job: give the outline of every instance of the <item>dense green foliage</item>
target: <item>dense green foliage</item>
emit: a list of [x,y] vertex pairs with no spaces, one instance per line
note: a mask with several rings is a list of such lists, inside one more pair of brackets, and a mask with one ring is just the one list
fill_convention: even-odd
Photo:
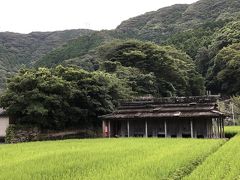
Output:
[[8,32],[1,32],[0,35],[0,91],[4,87],[6,82],[6,78],[13,73],[17,72],[19,68],[24,67],[32,67],[34,62],[56,48],[68,42],[69,40],[92,33],[92,31],[88,30],[84,30],[78,29],[80,30],[71,30],[51,32],[33,32],[29,34],[20,34]]
[[105,37],[105,34],[95,33],[94,33],[87,36],[83,36],[71,41],[67,44],[60,48],[56,49],[56,50],[51,52],[44,57],[38,61],[36,62],[35,66],[41,67],[42,66],[52,67],[57,65],[61,63],[65,60],[67,60],[81,56],[86,54],[89,53],[89,50],[93,49],[100,45],[103,41],[107,39],[107,37]]
[[49,129],[61,129],[76,126],[90,126],[101,122],[96,122],[97,116],[111,112],[117,104],[119,99],[128,98],[131,94],[132,91],[128,87],[126,82],[117,78],[116,76],[107,73],[99,72],[90,73],[78,68],[66,68],[59,66],[52,69],[43,68],[28,70],[22,70],[16,75],[9,80],[7,91],[1,96],[0,102],[1,106],[7,109],[9,115],[14,119],[16,124],[30,124]]
[[233,106],[233,110],[235,118],[235,123],[238,125],[240,125],[240,96],[233,96],[232,98],[231,96],[231,101]]
[[240,90],[239,72],[240,66],[239,67],[240,57],[239,50],[240,46],[239,41],[240,43],[240,20],[235,22],[231,22],[221,29],[215,34],[215,38],[210,48],[210,53],[211,51],[210,58],[211,58],[208,71],[207,78],[207,88],[214,92],[220,92],[227,95],[234,95],[239,94]]
[[143,73],[140,69],[133,67],[128,67],[122,66],[120,62],[119,62],[106,61],[102,62],[99,69],[108,73],[114,74],[117,78],[122,79],[127,82],[128,86],[134,91],[136,96],[142,96],[150,94],[154,96],[159,96],[157,85],[157,81],[156,76],[152,73]]
[[132,40],[127,41],[114,41],[105,45],[100,47],[98,51],[100,58],[104,61],[108,60],[109,61],[120,62],[124,66],[137,68],[143,72],[152,73],[155,77],[155,85],[157,89],[159,95],[164,96],[170,96],[177,95],[181,96],[188,95],[198,95],[203,94],[204,90],[203,80],[200,75],[196,72],[194,64],[191,58],[187,54],[177,50],[170,46],[159,46],[153,43],[145,43],[140,41]]
[[[205,93],[204,78],[205,80],[206,89],[215,94],[221,93],[228,96],[239,95],[240,91],[239,71],[240,29],[239,12],[240,4],[238,0],[201,0],[197,2],[189,5],[175,5],[147,13],[130,19],[123,22],[114,30],[108,31],[70,30],[71,31],[41,33],[36,32],[24,35],[12,33],[0,33],[0,93],[2,88],[6,83],[6,78],[15,73],[22,67],[55,67],[60,64],[64,66],[70,66],[75,65],[92,73],[84,72],[93,76],[95,70],[100,70],[112,77],[116,79],[117,87],[124,83],[122,91],[126,93],[126,98],[129,94],[136,96],[151,94],[155,96],[177,96],[200,95]],[[82,88],[82,86],[78,86],[71,81],[64,79],[61,75],[57,74],[46,80],[50,84],[63,87],[59,89],[65,96],[60,100],[61,94],[49,94],[48,98],[54,95],[58,100],[59,104],[63,103],[55,113],[47,114],[48,118],[52,117],[57,111],[60,117],[50,118],[56,125],[57,118],[64,119],[61,113],[66,115],[71,112],[62,111],[59,109],[67,109],[65,102],[72,98],[73,90]],[[27,110],[15,115],[22,118],[29,113],[35,108],[39,108],[39,112],[34,116],[40,119],[43,115],[46,119],[46,107],[42,109],[39,105],[24,97],[20,102],[29,101],[29,104],[24,106],[33,106]],[[28,89],[24,89],[20,92],[15,92],[19,96],[16,100],[22,98],[21,93],[27,93],[23,96],[30,97]],[[3,100],[2,104],[8,108],[11,98]],[[38,90],[34,93],[39,97],[42,92]],[[138,39],[142,41],[132,40],[125,40],[131,38]],[[35,78],[35,69],[31,74]],[[156,44],[143,41],[151,41],[157,43]],[[111,100],[112,104],[116,104],[117,102]],[[53,80],[61,84],[52,83]],[[93,109],[99,107],[91,105]],[[38,117],[38,113],[45,114]],[[44,93],[50,93],[46,89]],[[112,105],[108,110],[113,109]],[[13,81],[12,84],[19,83]],[[102,74],[98,72],[95,74]]]
[[[226,93],[222,91],[219,83],[215,81],[215,74],[212,73],[216,56],[224,47],[239,42],[239,22],[236,20],[240,17],[239,8],[239,2],[236,0],[201,0],[191,5],[176,5],[164,8],[135,17],[121,23],[115,30],[109,31],[100,31],[86,37],[80,38],[64,47],[52,52],[39,61],[38,64],[48,66],[59,64],[75,64],[88,70],[94,70],[97,68],[96,63],[96,59],[99,60],[99,56],[96,53],[96,47],[116,38],[121,39],[131,38],[151,41],[159,44],[175,46],[177,48],[188,54],[194,61],[197,67],[198,72],[208,79],[206,80],[207,90],[210,90],[214,93]],[[179,95],[190,94],[200,94],[201,83],[196,86],[194,91],[198,91],[198,93],[189,93],[185,87],[181,86],[182,92],[175,94]],[[161,82],[161,86],[166,89],[168,95],[173,94],[173,89],[169,91],[171,85],[172,84],[167,85]],[[238,92],[235,87],[229,87],[229,90],[226,95],[236,94],[236,90]],[[232,79],[229,77],[223,80],[230,84],[231,84]],[[194,84],[199,77],[193,80],[193,84]],[[165,51],[171,51],[174,49],[165,49]],[[158,94],[166,95],[165,93],[161,92]]]
[[129,98],[131,96],[142,96],[150,94],[156,96],[167,96],[200,95],[204,93],[203,78],[196,72],[194,64],[191,58],[186,54],[170,46],[159,46],[153,43],[149,43],[133,40],[126,41],[113,41],[98,48],[94,55],[98,57],[98,61],[88,61],[92,63],[87,65],[83,61],[83,67],[98,66],[98,71],[89,72],[76,67],[63,68],[61,65],[51,69],[42,68],[26,70],[22,70],[8,81],[8,90],[0,97],[0,105],[8,110],[8,112],[18,124],[30,124],[49,129],[61,129],[78,125],[99,125],[100,121],[97,121],[97,116],[111,112],[118,103],[119,99]]
[[47,142],[26,143],[14,145],[5,145],[0,147],[0,164],[1,168],[0,171],[2,179],[64,179],[120,179],[169,179],[179,179],[188,174],[210,154],[214,152],[220,145],[224,143],[224,140],[208,140],[186,139],[165,139],[142,138],[138,139],[103,139],[81,140],[74,140]]
[[[21,124],[31,123],[44,128],[56,128],[60,129],[69,126],[94,124],[98,115],[104,114],[112,111],[118,103],[118,99],[133,96],[143,96],[149,94],[156,96],[178,96],[201,95],[205,93],[205,88],[215,94],[221,93],[228,96],[240,95],[240,63],[240,31],[239,10],[240,6],[238,0],[201,0],[190,5],[176,5],[164,8],[135,17],[121,23],[115,30],[107,31],[72,30],[68,31],[48,33],[32,33],[24,35],[11,33],[0,33],[0,94],[2,94],[1,89],[6,83],[6,78],[21,67],[35,67],[40,69],[34,70],[22,70],[9,80],[8,89],[2,96],[0,105],[8,109],[9,113]],[[55,67],[60,64],[72,68]],[[141,40],[128,40],[129,38],[139,39]],[[54,69],[46,69],[40,67],[48,67]],[[74,66],[78,66],[81,70]]]
[[240,142],[240,135],[237,135],[226,143],[225,145],[220,148],[219,148],[217,152],[210,156],[199,166],[191,173],[189,177],[184,179],[209,179],[213,180],[226,179],[239,179],[240,177],[240,171],[239,173],[240,166],[240,162],[239,164],[240,158],[240,150],[239,152],[240,145],[239,140]]
[[221,50],[219,52],[214,59],[214,65],[212,69],[212,71],[209,76],[208,88],[210,88],[214,93],[220,92],[224,94],[231,95],[236,95],[240,93],[240,79],[239,81],[240,73],[240,43],[237,43],[224,48]]
[[[206,79],[207,90],[210,90],[215,93],[224,93],[225,86],[215,80],[215,77],[219,72],[214,68],[215,74],[212,74],[216,57],[219,52],[224,48],[234,43],[239,43],[239,20],[240,14],[239,12],[240,4],[238,0],[200,0],[197,2],[189,5],[185,4],[167,7],[132,18],[123,22],[114,30],[93,32],[86,30],[57,32],[55,33],[33,33],[26,35],[20,35],[5,33],[1,33],[0,56],[0,72],[3,76],[0,79],[0,87],[6,83],[5,77],[9,76],[9,72],[16,72],[22,66],[33,66],[38,67],[42,66],[53,67],[60,64],[66,65],[70,65],[74,64],[86,70],[94,71],[99,68],[98,64],[99,58],[97,52],[98,46],[115,39],[127,39],[131,38],[146,41],[151,41],[161,45],[171,45],[187,53],[195,62],[198,70]],[[239,90],[234,87],[228,87],[229,89],[226,95],[237,94]],[[189,93],[184,86],[181,93],[175,93],[180,95]],[[231,85],[232,78],[228,77],[223,80]],[[190,94],[198,94],[201,90],[197,84],[196,88],[198,92],[190,93]],[[63,46],[59,46],[72,38],[76,38]],[[166,83],[161,83],[161,87],[166,86]],[[168,95],[173,94],[173,90],[170,90]],[[174,49],[165,49],[165,51],[171,51]],[[171,85],[165,87],[168,91]],[[83,36],[77,38],[79,34]],[[194,78],[193,83],[197,81]]]

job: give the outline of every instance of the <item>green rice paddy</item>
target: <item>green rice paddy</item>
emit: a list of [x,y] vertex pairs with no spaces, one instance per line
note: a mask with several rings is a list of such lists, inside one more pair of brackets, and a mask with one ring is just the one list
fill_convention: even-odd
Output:
[[240,135],[237,135],[225,144],[224,146],[220,147],[218,151],[212,155],[207,158],[204,162],[204,163],[199,166],[192,172],[190,176],[185,179],[187,179],[193,180],[191,179],[208,180],[226,180],[236,180],[240,179]]
[[25,180],[60,179],[103,180],[108,179],[113,180],[126,180],[130,179],[135,180],[174,179],[201,180],[214,180],[225,179],[229,180],[240,179],[240,126],[225,128],[227,134],[239,134],[229,140],[219,139],[192,139],[144,138],[94,139],[74,140],[35,142],[10,145],[0,145],[0,179],[7,180]]
[[119,180],[124,179],[179,179],[190,173],[200,163],[208,156],[219,148],[225,141],[221,140],[191,139],[172,139],[142,138],[125,138],[121,139],[106,139],[72,140],[25,143],[12,145],[0,145],[0,169],[1,179],[11,180],[22,179],[26,180],[31,179],[90,179],[97,179],[101,180],[110,179],[115,179]]
[[226,126],[225,129],[225,133],[228,134],[232,134],[236,135],[236,134],[240,133],[240,126]]

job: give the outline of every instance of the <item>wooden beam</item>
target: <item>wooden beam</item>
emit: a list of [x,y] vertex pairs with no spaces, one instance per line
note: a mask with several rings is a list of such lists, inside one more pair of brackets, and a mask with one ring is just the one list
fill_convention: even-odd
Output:
[[193,122],[194,121],[190,120],[191,133],[191,138],[193,138],[194,137],[193,132]]
[[127,122],[127,129],[128,137],[130,137],[130,132],[129,119]]
[[147,120],[145,120],[145,137],[148,137],[148,127]]
[[165,119],[164,124],[164,128],[165,132],[164,130],[165,134],[165,139],[167,136],[167,123]]

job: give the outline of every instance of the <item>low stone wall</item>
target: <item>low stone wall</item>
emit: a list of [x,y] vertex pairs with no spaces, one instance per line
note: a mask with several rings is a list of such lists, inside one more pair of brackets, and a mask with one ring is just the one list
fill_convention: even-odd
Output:
[[41,133],[41,132],[38,128],[34,127],[28,127],[12,125],[9,125],[9,126],[6,131],[6,135],[5,140],[6,143],[16,143],[23,142],[36,141],[38,140]]
[[79,138],[95,138],[100,137],[102,136],[101,131],[90,130],[83,129],[85,130],[78,129],[73,130],[55,131],[50,130],[40,131],[40,129],[35,127],[30,127],[15,125],[10,125],[7,130],[6,133],[5,142],[8,143],[16,143],[25,142],[36,141],[53,140],[57,140]]

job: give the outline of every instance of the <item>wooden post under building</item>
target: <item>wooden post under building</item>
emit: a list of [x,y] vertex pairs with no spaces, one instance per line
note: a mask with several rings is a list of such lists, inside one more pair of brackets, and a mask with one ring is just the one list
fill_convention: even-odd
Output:
[[194,121],[190,120],[190,124],[191,132],[191,138],[195,137],[194,136],[193,131],[193,122]]
[[167,138],[167,123],[165,119],[164,124],[164,130],[165,138]]
[[127,136],[130,137],[130,133],[129,120],[127,122]]
[[111,124],[109,119],[108,124],[108,133],[110,139],[111,136]]
[[145,137],[148,137],[148,127],[147,120],[145,120]]

